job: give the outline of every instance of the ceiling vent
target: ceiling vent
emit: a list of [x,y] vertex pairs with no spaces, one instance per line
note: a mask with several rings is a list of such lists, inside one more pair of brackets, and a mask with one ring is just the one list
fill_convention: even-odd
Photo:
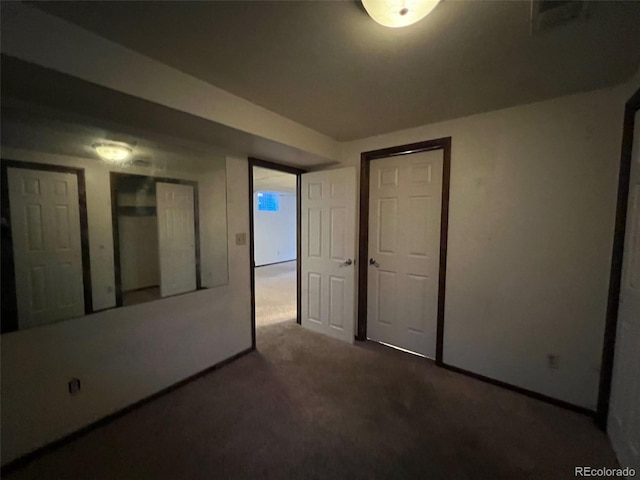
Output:
[[587,18],[588,14],[588,0],[532,0],[531,17],[531,33],[536,34],[543,33],[570,22]]

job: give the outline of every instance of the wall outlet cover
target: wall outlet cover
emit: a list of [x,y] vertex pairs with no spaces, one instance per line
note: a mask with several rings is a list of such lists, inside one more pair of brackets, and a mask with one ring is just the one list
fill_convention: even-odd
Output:
[[81,386],[80,380],[77,378],[72,378],[68,383],[68,390],[71,395],[73,395],[79,393]]

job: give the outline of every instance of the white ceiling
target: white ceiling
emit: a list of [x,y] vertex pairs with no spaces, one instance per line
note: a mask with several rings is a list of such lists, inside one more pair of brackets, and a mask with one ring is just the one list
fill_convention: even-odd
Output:
[[275,170],[258,167],[253,167],[253,191],[290,193],[293,194],[296,192],[296,175]]
[[640,62],[640,1],[589,2],[590,18],[562,26],[543,34],[530,36],[530,1],[458,1],[446,0],[421,22],[401,30],[382,27],[368,17],[358,1],[214,2],[35,2],[35,6],[273,111],[339,140],[348,140],[621,83],[638,69]]

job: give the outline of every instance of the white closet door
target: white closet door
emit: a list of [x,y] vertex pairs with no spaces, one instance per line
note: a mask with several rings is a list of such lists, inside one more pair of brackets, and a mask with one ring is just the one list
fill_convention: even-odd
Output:
[[367,335],[370,339],[382,342],[435,359],[436,345],[439,266],[441,200],[443,165],[443,150],[431,151],[372,160],[370,170],[368,295]]
[[169,183],[157,182],[156,186],[160,275],[160,292],[162,297],[173,295],[196,290],[195,222],[194,203],[194,186]]
[[8,168],[8,179],[15,271],[19,330],[84,315],[84,303],[82,258],[77,175],[73,174],[16,168]]
[[354,167],[302,174],[302,314],[301,325],[307,329],[328,335],[350,343],[354,342],[355,308],[355,273],[356,176]]

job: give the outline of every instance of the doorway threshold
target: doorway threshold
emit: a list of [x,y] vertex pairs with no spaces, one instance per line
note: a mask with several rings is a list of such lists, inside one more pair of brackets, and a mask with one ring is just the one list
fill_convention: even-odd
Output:
[[368,338],[366,339],[380,344],[409,354],[423,358],[424,358],[435,361],[436,360],[432,358],[422,354],[405,349],[394,345],[379,341]]

